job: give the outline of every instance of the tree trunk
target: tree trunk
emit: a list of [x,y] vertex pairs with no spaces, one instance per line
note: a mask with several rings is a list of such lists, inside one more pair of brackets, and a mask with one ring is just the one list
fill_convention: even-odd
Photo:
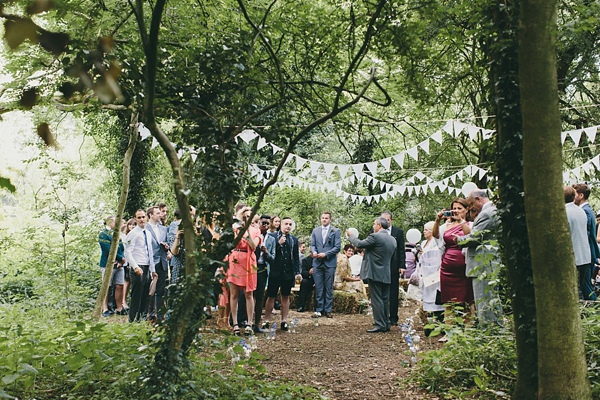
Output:
[[574,257],[564,204],[562,177],[562,148],[560,139],[561,123],[558,102],[556,59],[557,14],[555,0],[522,0],[519,21],[519,48],[518,53],[520,94],[522,107],[525,205],[536,298],[538,345],[538,399],[591,399],[583,341]]
[[494,89],[494,101],[489,102],[496,105],[497,153],[496,167],[497,165],[499,199],[498,206],[502,229],[501,241],[509,286],[509,291],[514,320],[517,357],[517,379],[512,398],[518,400],[527,400],[536,398],[538,383],[537,341],[535,295],[527,226],[525,218],[523,171],[523,151],[521,107],[518,82],[518,42],[517,33],[519,9],[518,1],[501,2],[497,0],[493,7],[492,13],[496,41],[490,44],[491,61],[491,73],[490,80]]
[[130,137],[129,144],[124,156],[123,163],[123,169],[121,191],[118,203],[112,239],[104,276],[94,309],[92,316],[95,319],[99,319],[101,314],[105,296],[106,297],[113,270],[112,265],[114,264],[119,244],[121,222],[128,194],[130,178],[130,165],[133,153],[136,146],[138,133],[137,130],[137,114],[132,114],[130,128]]

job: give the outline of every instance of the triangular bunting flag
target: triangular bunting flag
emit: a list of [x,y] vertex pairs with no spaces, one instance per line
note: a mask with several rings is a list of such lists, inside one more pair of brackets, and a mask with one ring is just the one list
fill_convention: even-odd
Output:
[[596,155],[591,161],[595,166],[599,171],[600,169],[600,155]]
[[137,128],[140,135],[142,141],[151,136],[151,133],[149,129],[141,122],[139,122]]
[[257,142],[257,150],[259,150],[266,146],[267,145],[267,141],[263,137],[259,137],[259,140]]
[[480,168],[478,172],[479,174],[479,180],[483,179],[483,178],[487,173],[487,171],[483,169]]
[[238,136],[247,144],[257,136],[259,135],[255,132],[256,131],[249,129],[245,129],[247,130],[243,130]]
[[496,131],[495,130],[483,129],[482,132],[482,136],[484,140],[487,139],[491,138],[492,134]]
[[571,170],[571,171],[579,181],[581,178],[581,174],[580,167],[577,167]]
[[578,129],[577,130],[573,130],[568,132],[569,136],[571,136],[571,137],[577,146],[579,145],[581,137],[582,131],[583,130]]
[[565,140],[566,140],[567,134],[566,132],[561,132],[561,144],[565,145],[564,144]]
[[442,138],[442,132],[443,131],[439,130],[438,131],[434,133],[431,137],[431,138],[440,144],[442,144],[443,139]]
[[[452,181],[453,184],[456,184],[456,174],[454,174],[449,177],[450,181]],[[448,182],[445,178],[444,182],[447,186]]]
[[417,145],[420,147],[428,154],[429,154],[429,139],[427,139]]
[[591,168],[592,170],[592,166],[591,162],[586,162],[581,166],[585,173],[589,175]]
[[461,132],[467,125],[459,121],[454,121],[453,126],[454,124],[454,136],[458,136]]
[[373,182],[373,178],[369,175],[366,175],[365,173],[366,179],[366,183],[367,185],[371,183],[372,180]]
[[322,164],[318,162],[312,161],[310,161],[310,167],[311,175],[318,175],[318,171]]
[[279,147],[274,144],[271,143],[271,144],[273,151],[273,155],[280,151],[284,150],[283,149]]
[[475,140],[480,129],[479,127],[469,125],[468,127],[467,125],[467,130],[470,140]]
[[326,175],[327,178],[329,178],[329,177],[335,168],[337,166],[334,164],[324,163],[323,165]]
[[406,152],[416,161],[418,161],[418,150],[417,146],[416,146],[412,148],[407,150]]
[[151,146],[151,149],[153,149],[159,145],[159,142],[155,139],[157,138],[153,138]]
[[415,177],[420,180],[424,179],[425,178],[427,177],[421,172],[419,170],[416,174],[415,172],[414,178]]
[[301,169],[303,165],[307,162],[307,160],[301,157],[296,155],[296,169],[297,171]]
[[569,181],[570,175],[570,171],[566,171],[564,172],[563,173],[563,182],[565,182]]
[[449,120],[442,128],[442,130],[454,137],[453,130],[453,121],[451,120]]
[[584,128],[583,130],[591,143],[594,143],[597,131],[597,126],[592,126],[594,127]]
[[197,158],[197,153],[190,153],[191,157],[193,163],[195,163],[195,162]]
[[383,166],[387,173],[388,172],[390,171],[391,157],[390,157],[380,160],[381,165]]
[[288,154],[288,156],[287,156],[285,161],[284,164],[285,165],[291,161],[294,157],[292,154]]
[[365,163],[365,164],[373,176],[375,176],[377,173],[377,166],[378,162],[376,161],[372,161],[374,162]]
[[400,186],[398,190],[400,194],[401,195],[403,196],[406,190],[406,187],[404,186]]
[[358,198],[359,203],[362,203],[365,198],[365,196],[363,196],[359,195]]
[[392,157],[397,164],[400,168],[403,168],[404,156],[404,154],[406,153],[402,152]]
[[453,194],[451,193],[456,189],[452,187],[448,187],[447,190],[449,194]]
[[350,165],[346,164],[339,164],[337,165],[341,178],[345,178],[349,169],[350,169]]
[[388,200],[387,199],[389,195],[387,192],[385,192],[381,194],[381,198],[384,200]]
[[463,179],[463,170],[459,170],[459,172],[458,170],[456,174],[455,174],[458,179],[461,180]]
[[358,177],[362,176],[363,172],[362,174],[364,164],[353,164],[351,165],[353,169],[356,176]]

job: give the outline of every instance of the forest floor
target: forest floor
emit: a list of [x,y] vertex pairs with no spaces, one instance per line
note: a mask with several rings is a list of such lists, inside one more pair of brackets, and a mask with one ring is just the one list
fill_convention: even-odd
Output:
[[[330,399],[436,399],[437,397],[426,392],[406,380],[410,372],[408,348],[404,340],[402,332],[396,326],[388,333],[367,333],[373,326],[373,317],[362,314],[334,314],[332,319],[322,317],[318,319],[319,326],[315,326],[315,320],[311,318],[312,312],[299,313],[295,311],[290,311],[288,322],[298,318],[297,333],[277,331],[275,340],[266,340],[263,334],[258,336],[258,353],[266,357],[261,363],[266,367],[268,375],[274,379],[285,380],[312,387],[318,390],[319,394]],[[400,325],[409,317],[414,317],[416,331],[421,338],[421,352],[441,347],[437,340],[425,338],[415,303],[411,302],[408,307],[400,307],[399,312]],[[271,320],[280,326],[280,312]]]

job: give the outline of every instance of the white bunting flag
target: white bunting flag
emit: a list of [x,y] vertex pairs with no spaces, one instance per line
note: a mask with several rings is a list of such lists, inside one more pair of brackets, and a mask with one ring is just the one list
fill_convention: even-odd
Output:
[[442,132],[441,130],[437,130],[431,137],[431,139],[435,140],[437,142],[441,145],[443,140],[442,136]]
[[326,175],[327,178],[329,178],[329,177],[335,168],[336,166],[335,164],[323,163],[323,165]]
[[429,139],[427,139],[417,145],[420,147],[428,154],[429,154]]
[[462,131],[463,129],[467,127],[467,125],[459,121],[454,121],[453,126],[454,124],[454,135],[455,137],[459,135]]
[[346,164],[338,164],[337,166],[341,177],[342,179],[346,176],[349,169],[350,169],[350,165]]
[[407,150],[406,152],[416,161],[418,161],[418,150],[417,146],[416,146],[412,148]]
[[449,194],[453,194],[451,193],[456,189],[452,187],[448,187],[447,190]]
[[563,172],[563,182],[568,182],[570,177],[570,171],[567,171]]
[[491,138],[493,133],[495,132],[495,130],[483,129],[482,132],[482,136],[484,140]]
[[247,130],[243,130],[238,136],[247,144],[257,136],[259,136],[255,131],[250,129],[245,129]]
[[406,190],[406,187],[401,185],[402,186],[399,186],[398,190],[400,194],[401,195],[403,196]]
[[600,155],[597,155],[590,161],[595,165],[596,169],[600,170]]
[[463,170],[460,170],[455,173],[457,174],[455,174],[458,179],[461,180],[463,179]]
[[138,128],[138,133],[140,134],[141,138],[142,141],[151,136],[151,133],[149,129],[141,122],[139,122],[138,125],[137,130]]
[[285,161],[284,160],[284,165],[285,165],[291,161],[295,157],[291,154],[288,154]]
[[424,180],[422,179],[426,178],[426,174],[425,176],[422,172],[418,171],[419,172],[415,173],[414,177],[415,177],[420,180]]
[[582,130],[578,129],[576,130],[572,130],[567,132],[569,135],[573,140],[578,147],[581,138]]
[[[456,174],[454,174],[449,177],[450,181],[454,184],[456,184]],[[446,178],[444,181],[444,182],[447,186],[448,184],[448,182]]]
[[307,161],[307,160],[301,157],[296,155],[295,157],[296,159],[296,171],[299,171]]
[[597,126],[592,126],[594,127],[584,128],[583,130],[591,143],[594,143],[597,131]]
[[592,162],[585,162],[581,167],[585,172],[585,173],[589,175],[590,171],[593,167],[591,163]]
[[356,202],[356,201],[358,197],[357,195],[351,195],[352,202]]
[[470,140],[475,140],[480,129],[479,127],[469,125],[468,127],[467,125],[467,130]]
[[316,176],[314,175],[318,175],[318,171],[320,168],[322,164],[320,162],[312,161],[311,159],[310,163],[310,167],[311,175]]
[[381,165],[383,166],[386,172],[389,172],[390,170],[391,161],[391,157],[390,157],[380,160]]
[[195,163],[195,162],[197,158],[197,153],[190,153],[191,157],[193,163]]
[[159,142],[155,139],[157,138],[153,138],[151,146],[151,149],[153,149],[159,145]]
[[274,144],[271,143],[271,144],[273,151],[273,155],[280,151],[284,150],[283,149],[279,147]]
[[259,137],[259,140],[257,142],[257,150],[259,150],[266,146],[267,145],[267,141],[263,137]]
[[359,177],[363,175],[362,170],[363,172],[363,165],[365,164],[353,164],[351,165],[353,169],[356,176]]
[[462,189],[460,188],[455,188],[455,192],[456,196],[458,196],[462,195]]
[[453,122],[454,121],[450,120],[442,127],[442,130],[449,134],[449,135],[454,136],[453,129]]
[[480,168],[478,171],[479,175],[479,180],[483,179],[483,178],[487,173],[487,171],[483,169]]
[[565,145],[564,144],[565,140],[566,140],[567,134],[566,132],[561,132],[561,144]]
[[363,196],[359,195],[358,198],[359,205],[361,203],[362,203],[365,198],[365,196]]
[[347,200],[350,195],[349,193],[345,192],[343,192],[343,199],[346,200]]
[[369,185],[373,179],[370,175],[365,174],[366,180],[366,184]]
[[372,161],[374,162],[365,163],[366,166],[373,176],[375,176],[377,173],[377,166],[378,162],[376,161]]
[[464,168],[463,167],[463,171],[468,175],[466,176],[471,176],[474,174],[470,171],[472,171],[472,167],[473,166],[469,165]]
[[577,167],[571,170],[571,171],[579,181],[581,178],[580,167]]
[[381,198],[384,200],[388,200],[387,199],[389,195],[387,192],[385,192],[381,194]]
[[404,156],[404,154],[406,153],[402,152],[392,157],[397,164],[400,168],[403,168]]

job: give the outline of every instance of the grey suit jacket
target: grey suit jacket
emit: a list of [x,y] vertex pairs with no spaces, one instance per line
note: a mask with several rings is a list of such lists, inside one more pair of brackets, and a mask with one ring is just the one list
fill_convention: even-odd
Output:
[[[497,215],[497,208],[492,202],[488,202],[483,206],[481,211],[475,220],[469,234],[459,238],[459,246],[463,247],[467,247],[466,262],[466,276],[471,277],[478,276],[472,271],[478,266],[483,264],[475,259],[478,254],[490,253],[490,250],[486,250],[481,244],[485,241],[496,239],[495,230],[499,223],[499,219]],[[497,263],[497,252],[494,252],[495,259],[488,265],[482,267],[489,268]],[[484,230],[488,232],[483,233]]]
[[571,202],[566,204],[565,205],[572,243],[575,256],[575,263],[577,266],[589,264],[591,259],[591,252],[588,240],[587,226],[588,222],[586,213],[583,209]]
[[152,246],[154,263],[155,267],[157,270],[162,267],[163,271],[168,271],[167,250],[159,243],[167,242],[167,234],[168,228],[160,224],[157,225],[159,233],[159,237],[156,236],[153,228],[149,224],[146,229],[150,234],[150,242]]
[[383,230],[378,231],[380,232],[370,234],[366,239],[360,240],[352,234],[348,239],[350,243],[359,248],[364,248],[365,252],[362,263],[360,275],[364,282],[374,281],[388,284],[391,283],[390,263],[397,246],[396,239]]
[[310,249],[311,253],[317,252],[318,253],[325,253],[325,258],[317,258],[313,259],[313,267],[317,267],[324,264],[327,267],[331,267],[335,268],[337,265],[337,255],[341,249],[341,237],[340,230],[332,226],[330,226],[328,233],[328,237],[324,245],[323,243],[322,227],[320,226],[313,230],[311,236]]

